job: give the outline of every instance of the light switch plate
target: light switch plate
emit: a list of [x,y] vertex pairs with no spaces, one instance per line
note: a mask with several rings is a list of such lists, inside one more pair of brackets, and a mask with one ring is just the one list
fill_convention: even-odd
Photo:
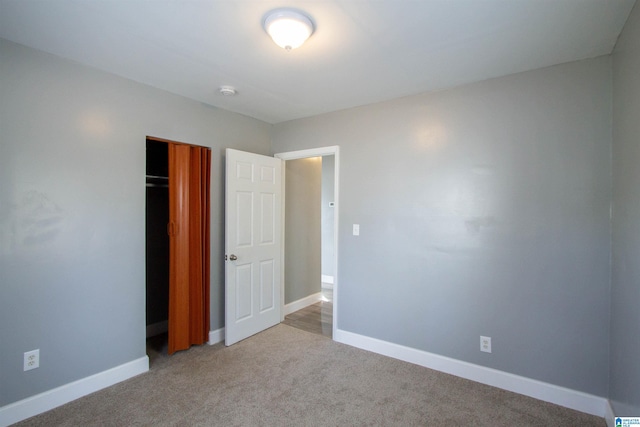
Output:
[[359,236],[360,232],[360,228],[359,224],[353,224],[353,235],[355,236]]

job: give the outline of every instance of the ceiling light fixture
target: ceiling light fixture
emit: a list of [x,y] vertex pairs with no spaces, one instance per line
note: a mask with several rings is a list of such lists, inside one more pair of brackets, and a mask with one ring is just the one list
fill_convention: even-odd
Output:
[[263,27],[277,45],[289,51],[300,46],[311,36],[314,31],[314,25],[310,18],[304,14],[295,10],[283,8],[271,11],[266,16],[263,22]]

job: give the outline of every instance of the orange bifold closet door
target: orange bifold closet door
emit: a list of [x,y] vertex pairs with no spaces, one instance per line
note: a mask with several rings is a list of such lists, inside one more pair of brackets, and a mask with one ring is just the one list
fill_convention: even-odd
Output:
[[210,177],[211,149],[183,144],[169,143],[169,217],[168,232],[170,236],[169,325],[168,353],[172,354],[177,351],[187,349],[194,344],[202,344],[208,341],[209,321],[210,228]]

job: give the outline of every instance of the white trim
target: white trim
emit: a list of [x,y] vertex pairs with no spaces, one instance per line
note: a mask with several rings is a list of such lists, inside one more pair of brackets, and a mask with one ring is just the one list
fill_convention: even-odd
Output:
[[607,400],[605,409],[605,413],[604,417],[608,427],[615,427],[615,416],[610,400]]
[[[338,322],[338,303],[339,269],[338,265],[339,253],[339,246],[340,194],[340,146],[327,146],[323,147],[279,153],[275,153],[274,157],[282,159],[283,161],[304,158],[334,155],[334,200],[335,204],[334,209],[334,273],[333,314],[332,328],[333,336],[336,337]],[[283,166],[283,184],[282,235],[283,242],[281,290],[282,307],[284,307],[284,232],[285,217],[284,213],[285,199],[285,175]],[[284,320],[284,310],[281,310],[281,320]]]
[[339,342],[394,358],[419,365],[467,379],[521,394],[600,417],[605,417],[607,413],[608,400],[605,398],[497,370],[408,347],[357,334],[342,330],[338,330],[333,339]]
[[[284,160],[290,160],[313,157],[334,155],[339,152],[339,146],[327,146],[323,147],[308,149],[287,152],[277,153],[273,156]],[[337,199],[336,202],[337,205]]]
[[149,367],[149,358],[145,356],[140,358],[101,372],[44,392],[5,406],[0,408],[0,427],[4,427],[55,408],[79,398],[87,395],[148,371]]
[[[286,243],[285,238],[286,216],[286,165],[285,161],[281,159],[281,225],[280,229],[281,252],[280,257],[281,263],[280,267],[281,271],[280,278],[281,281],[280,286],[280,322],[284,322],[285,314],[284,310],[285,302],[285,284],[286,276],[285,265]],[[273,156],[277,158],[279,156]]]
[[209,332],[209,338],[208,343],[209,345],[213,345],[218,343],[224,341],[225,337],[225,329],[223,326],[222,328],[215,330]]
[[321,282],[324,284],[333,284],[334,282],[334,277],[329,275],[321,275]]
[[285,305],[283,311],[285,316],[321,301],[322,293],[316,293]]
[[324,283],[324,281],[321,285],[321,289],[324,290],[333,290],[334,286],[335,285],[328,283]]
[[163,321],[152,324],[146,326],[146,336],[147,338],[155,336],[168,331],[168,320],[164,320],[166,321]]

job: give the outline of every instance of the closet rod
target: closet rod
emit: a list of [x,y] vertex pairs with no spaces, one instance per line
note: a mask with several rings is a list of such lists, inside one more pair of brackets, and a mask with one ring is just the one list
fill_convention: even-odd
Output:
[[160,184],[146,183],[146,187],[153,187],[168,188],[168,184]]
[[150,175],[146,175],[146,178],[157,179],[161,179],[168,180],[168,177],[162,176]]

